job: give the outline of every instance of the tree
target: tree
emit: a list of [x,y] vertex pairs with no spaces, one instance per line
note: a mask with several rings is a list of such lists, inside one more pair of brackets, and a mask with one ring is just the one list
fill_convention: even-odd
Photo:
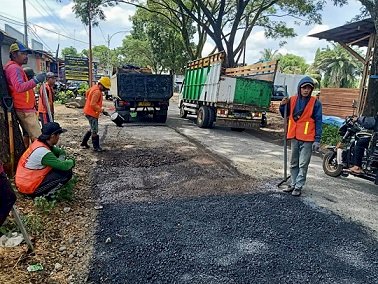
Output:
[[[228,67],[236,66],[244,50],[246,41],[255,26],[259,26],[264,28],[267,37],[278,39],[279,38],[292,37],[296,35],[292,27],[288,27],[285,21],[275,20],[283,16],[287,16],[301,18],[306,24],[321,23],[321,17],[320,12],[324,3],[313,0],[304,0],[300,1],[292,0],[261,0],[257,1],[247,0],[222,0],[218,1],[198,0],[149,0],[148,2],[162,8],[154,11],[159,14],[165,14],[160,11],[168,11],[168,14],[183,21],[189,19],[195,22],[214,42],[218,51],[226,51],[226,57],[225,65]],[[104,4],[112,4],[125,3],[143,7],[138,1],[126,0],[97,0],[92,4],[101,11],[100,6]],[[86,15],[85,9],[75,9],[76,15],[82,17]],[[84,0],[74,0],[75,6],[79,4],[85,2]]]
[[281,55],[277,57],[279,60],[278,68],[281,73],[290,74],[306,74],[306,72],[309,66],[303,57],[292,54],[288,54],[284,55]]
[[[100,65],[102,68],[106,68],[110,62],[110,57],[111,57],[109,53],[112,52],[104,45],[100,45],[98,46],[94,46],[92,49],[93,57],[98,60]],[[88,50],[85,49],[80,53],[86,57],[88,57]]]
[[[132,36],[137,39],[146,41],[152,57],[151,59],[156,64],[157,72],[160,70],[169,70],[175,73],[180,73],[186,64],[191,58],[187,49],[193,49],[194,45],[186,46],[180,32],[175,28],[170,26],[168,20],[162,15],[157,15],[142,8],[138,8],[136,14],[132,17],[133,25],[133,29]],[[194,29],[191,33],[191,37],[194,35]]]
[[80,56],[76,49],[77,48],[75,48],[71,46],[69,47],[63,48],[61,51],[61,53],[62,57],[69,56],[73,56],[77,57]]
[[263,61],[270,61],[274,60],[278,58],[283,55],[278,53],[278,50],[274,50],[274,51],[270,48],[264,48],[264,50],[260,52],[261,55],[260,60]]
[[117,54],[118,60],[122,63],[126,63],[139,66],[148,66],[156,72],[159,68],[159,64],[155,61],[150,47],[146,39],[136,39],[131,35],[127,35],[124,39],[122,43],[122,47],[117,48]]
[[358,83],[358,77],[361,76],[363,65],[347,51],[338,44],[333,44],[331,49],[329,46],[325,49],[317,52],[313,66],[317,69],[323,74],[323,80],[322,85],[326,87],[345,88],[350,88],[355,87]]

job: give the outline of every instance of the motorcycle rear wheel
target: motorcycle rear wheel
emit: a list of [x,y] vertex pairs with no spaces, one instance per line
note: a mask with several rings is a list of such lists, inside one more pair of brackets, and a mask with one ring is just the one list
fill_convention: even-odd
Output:
[[343,166],[337,164],[336,153],[337,152],[331,151],[330,151],[326,153],[323,158],[323,171],[328,175],[333,177],[337,177],[341,175],[343,170]]

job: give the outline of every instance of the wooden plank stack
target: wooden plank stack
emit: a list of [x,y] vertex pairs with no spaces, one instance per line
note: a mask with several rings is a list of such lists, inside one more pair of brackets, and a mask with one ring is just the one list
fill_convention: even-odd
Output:
[[359,89],[337,88],[322,88],[320,92],[320,101],[322,102],[323,110],[323,115],[336,116],[342,118],[355,114],[358,108],[354,110],[352,106],[354,100],[358,102],[359,96]]

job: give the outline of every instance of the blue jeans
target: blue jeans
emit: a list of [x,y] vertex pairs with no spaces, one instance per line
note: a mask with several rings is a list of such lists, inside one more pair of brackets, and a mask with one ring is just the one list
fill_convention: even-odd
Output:
[[300,141],[292,138],[291,143],[291,160],[290,164],[291,180],[291,186],[295,188],[302,188],[306,181],[307,172],[309,164],[311,159],[312,151],[312,146],[313,142],[308,142]]

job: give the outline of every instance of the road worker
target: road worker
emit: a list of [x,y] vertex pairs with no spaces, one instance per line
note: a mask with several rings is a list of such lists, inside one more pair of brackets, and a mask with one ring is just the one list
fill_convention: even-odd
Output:
[[88,141],[91,136],[94,150],[98,152],[103,151],[100,145],[99,137],[98,132],[98,119],[101,113],[107,114],[102,106],[103,102],[103,92],[109,90],[111,86],[110,77],[101,77],[96,85],[93,86],[86,91],[86,100],[83,112],[88,120],[90,129],[86,132],[81,143],[81,148],[89,148]]
[[21,65],[27,64],[28,60],[28,55],[31,51],[20,43],[13,43],[10,47],[10,59],[4,67],[4,71],[10,94],[13,100],[13,106],[22,129],[26,130],[31,140],[34,141],[41,133],[40,125],[38,121],[37,112],[35,108],[35,95],[33,89],[37,84],[42,82],[46,79],[46,74],[42,73],[29,80],[26,75]]
[[72,169],[75,164],[75,160],[71,158],[68,159],[64,150],[56,146],[59,140],[60,134],[66,132],[67,130],[61,128],[59,124],[55,122],[48,122],[42,126],[42,134],[29,147],[20,158],[16,172],[15,179],[15,183],[18,190],[22,193],[31,197],[46,196],[52,196],[59,189],[70,180],[73,174]]
[[[46,102],[44,93],[44,89],[42,85],[41,85],[39,93],[39,99],[38,106],[39,118],[41,122],[42,126],[47,123],[54,121],[54,94],[55,96],[54,86],[56,82],[56,76],[53,72],[49,72],[47,73],[46,74],[46,81],[44,84],[46,92],[48,102]],[[49,107],[51,116],[51,120],[50,122],[50,118],[48,114],[48,107]]]

